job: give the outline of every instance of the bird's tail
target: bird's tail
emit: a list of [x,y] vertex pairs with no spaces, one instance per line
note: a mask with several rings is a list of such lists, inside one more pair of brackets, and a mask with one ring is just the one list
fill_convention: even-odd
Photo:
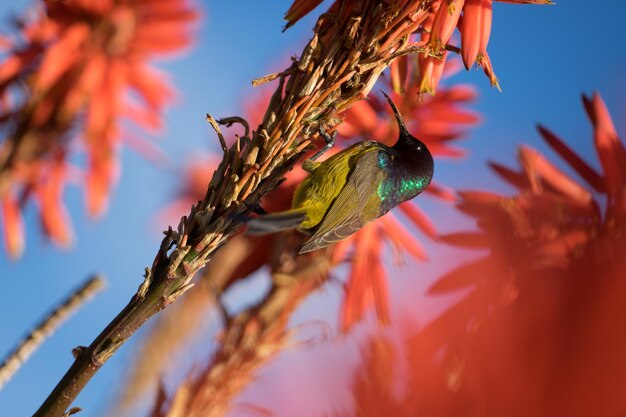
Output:
[[260,235],[269,234],[296,228],[306,219],[306,209],[301,208],[275,213],[272,213],[253,218],[248,218],[245,223],[247,224],[248,228],[245,234],[252,235]]

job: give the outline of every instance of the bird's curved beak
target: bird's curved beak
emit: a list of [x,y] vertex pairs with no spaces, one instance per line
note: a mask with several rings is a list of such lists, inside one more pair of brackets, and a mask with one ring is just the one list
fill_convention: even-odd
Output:
[[384,95],[391,107],[393,111],[397,121],[399,128],[401,137],[409,137],[410,135],[405,125],[401,115],[399,111],[393,102],[387,94],[382,90],[381,91],[383,95]]

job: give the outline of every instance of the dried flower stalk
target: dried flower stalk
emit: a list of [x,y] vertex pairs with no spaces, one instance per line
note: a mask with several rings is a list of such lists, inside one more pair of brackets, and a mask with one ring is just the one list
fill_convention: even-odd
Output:
[[240,277],[237,270],[242,258],[249,262],[250,254],[259,244],[267,244],[266,240],[261,240],[242,235],[237,235],[228,241],[196,279],[196,285],[188,292],[164,314],[160,315],[143,338],[132,360],[133,365],[120,391],[120,400],[107,415],[112,416],[129,415],[138,398],[144,396],[146,392],[154,390],[162,376],[176,360],[178,354],[187,343],[195,337],[207,319],[207,311],[215,305],[215,296],[223,293]]
[[[292,167],[311,143],[311,135],[321,127],[332,129],[338,122],[336,115],[367,95],[381,73],[393,59],[403,54],[421,51],[421,46],[409,42],[409,35],[417,30],[428,14],[423,1],[410,1],[401,6],[370,0],[339,8],[336,14],[324,14],[318,19],[313,37],[297,60],[279,76],[279,85],[271,100],[263,121],[250,137],[241,138],[228,150],[209,185],[204,199],[191,208],[189,215],[183,216],[176,230],[168,228],[151,268],[147,268],[144,281],[129,303],[97,338],[79,354],[75,362],[34,416],[57,417],[64,412],[88,381],[121,345],[149,318],[170,304],[192,286],[191,279],[238,228],[237,217],[249,213],[245,203],[253,204],[278,185],[284,173]],[[225,145],[218,127],[218,135],[224,149]]]
[[33,331],[29,333],[7,357],[0,365],[0,390],[5,386],[22,364],[26,362],[32,353],[42,344],[44,340],[55,332],[57,328],[75,312],[79,308],[104,287],[105,281],[101,276],[94,276],[86,281],[82,286],[74,291],[55,308],[39,323],[35,327]]
[[[253,380],[255,371],[270,361],[281,351],[291,343],[287,325],[292,313],[304,299],[327,281],[332,266],[330,250],[324,250],[287,262],[280,272],[275,272],[272,276],[273,285],[268,294],[255,305],[245,310],[232,319],[227,318],[227,323],[220,347],[204,371],[198,376],[183,383],[174,395],[174,399],[180,399],[184,395],[185,403],[176,402],[177,412],[189,417],[218,417],[226,414],[233,399]],[[155,409],[162,411],[153,413],[153,417],[172,415],[175,401],[171,402],[172,406],[163,408],[167,398],[160,394]],[[282,258],[291,256],[285,252]]]

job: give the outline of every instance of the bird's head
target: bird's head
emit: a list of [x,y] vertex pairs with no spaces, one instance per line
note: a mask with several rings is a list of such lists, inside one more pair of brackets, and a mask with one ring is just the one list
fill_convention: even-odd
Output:
[[432,155],[426,145],[421,141],[410,134],[399,111],[391,99],[385,92],[380,90],[390,104],[396,118],[399,128],[399,138],[395,145],[392,147],[399,157],[410,163],[419,174],[425,176],[432,178],[434,170],[434,163]]

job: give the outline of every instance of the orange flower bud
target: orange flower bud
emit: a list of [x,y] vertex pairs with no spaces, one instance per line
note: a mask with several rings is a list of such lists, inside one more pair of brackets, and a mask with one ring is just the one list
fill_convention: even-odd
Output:
[[451,37],[454,30],[457,25],[465,0],[444,0],[441,3],[434,20],[430,38],[430,45],[434,52],[438,52],[444,49],[445,46]]
[[445,65],[446,57],[447,53],[444,52],[444,56],[440,59],[436,57],[420,55],[418,60],[419,70],[418,84],[419,88],[419,93],[427,93],[434,95],[436,91],[436,88],[442,76]]
[[407,55],[396,58],[390,65],[390,77],[392,84],[393,91],[399,94],[403,94],[405,91],[405,87],[407,83],[408,75],[408,57]]
[[488,76],[490,80],[491,86],[496,88],[501,91],[498,79],[493,70],[490,60],[489,56],[485,50],[482,55],[477,58],[478,62],[483,69],[484,73]]
[[18,201],[12,193],[8,193],[2,200],[2,215],[4,234],[4,238],[7,251],[11,258],[18,258],[24,250],[24,228],[23,221]]
[[485,53],[490,35],[492,19],[492,0],[466,0],[463,15],[462,22],[460,26],[462,53],[463,61],[467,69],[471,68],[479,54]]

